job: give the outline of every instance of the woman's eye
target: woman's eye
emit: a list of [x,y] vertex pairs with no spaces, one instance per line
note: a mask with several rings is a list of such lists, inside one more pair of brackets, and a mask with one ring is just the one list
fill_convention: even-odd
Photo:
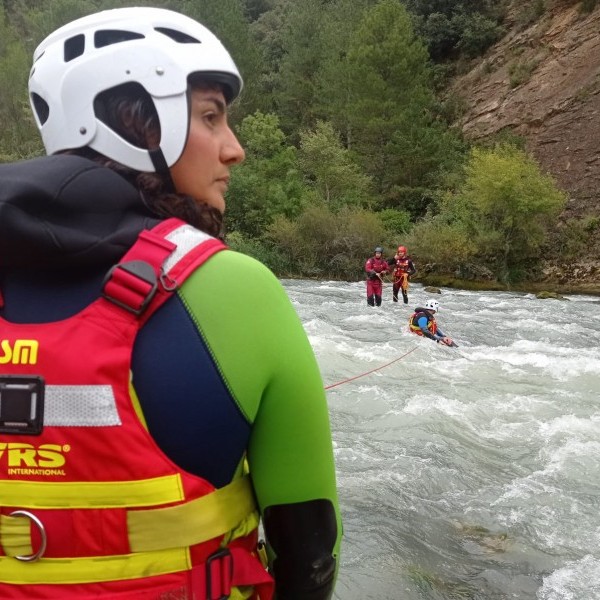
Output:
[[208,123],[212,125],[216,123],[218,119],[218,115],[217,113],[209,112],[211,113],[206,113],[203,115],[203,119]]

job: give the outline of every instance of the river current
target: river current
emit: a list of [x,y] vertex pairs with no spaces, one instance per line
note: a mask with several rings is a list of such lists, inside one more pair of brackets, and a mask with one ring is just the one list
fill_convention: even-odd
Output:
[[[336,596],[338,600],[600,600],[600,298],[568,295],[566,301],[537,299],[534,295],[506,292],[475,292],[442,288],[440,295],[427,294],[419,283],[411,286],[408,305],[392,303],[390,285],[385,286],[382,307],[367,307],[364,282],[282,281],[301,318],[319,362],[327,392],[334,443],[344,536]],[[459,348],[446,348],[408,332],[407,322],[413,308],[424,303],[431,296],[442,304],[437,316],[440,327],[459,344]]]

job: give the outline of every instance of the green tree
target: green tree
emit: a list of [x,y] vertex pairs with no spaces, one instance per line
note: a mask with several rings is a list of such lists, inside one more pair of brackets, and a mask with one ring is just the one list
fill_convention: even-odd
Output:
[[473,207],[461,196],[448,192],[439,201],[439,212],[430,211],[425,218],[416,223],[407,237],[407,244],[411,249],[411,254],[421,262],[436,265],[437,270],[444,272],[451,272],[466,263],[475,259],[478,249],[477,236],[475,232],[477,228],[475,220],[476,216]]
[[348,150],[342,146],[338,135],[330,123],[319,121],[313,131],[304,131],[300,136],[299,164],[304,173],[308,175],[320,197],[333,211],[347,205],[368,206],[371,201],[371,179],[362,172],[360,167],[352,158]]
[[491,242],[486,249],[479,248],[497,268],[501,279],[510,280],[513,273],[532,259],[538,259],[549,227],[553,226],[566,203],[565,194],[559,190],[551,177],[541,172],[536,162],[523,151],[509,145],[501,145],[492,150],[473,149],[466,171],[467,176],[464,187],[460,193],[466,202],[475,209],[480,239],[488,238]]
[[288,257],[289,264],[294,266],[294,273],[301,276],[342,277],[352,280],[362,276],[364,263],[376,245],[393,243],[385,238],[388,234],[382,222],[375,213],[352,207],[348,207],[334,213],[326,205],[311,205],[294,220],[283,217],[277,217],[269,228],[268,237],[279,250]]
[[507,143],[490,149],[474,148],[466,166],[464,183],[456,193],[448,193],[441,201],[437,214],[431,214],[413,229],[411,243],[417,247],[419,257],[434,262],[444,262],[447,267],[453,267],[462,261],[472,259],[490,268],[499,280],[507,282],[519,279],[527,268],[539,260],[548,231],[556,225],[558,217],[566,204],[565,194],[557,188],[552,178],[541,172],[536,162],[522,150]]
[[27,81],[31,64],[31,55],[17,33],[9,26],[4,11],[0,15],[0,118],[2,125],[0,132],[0,161],[5,162],[32,157],[42,152],[42,145],[36,129],[27,96]]
[[442,121],[436,119],[435,110],[436,103],[432,88],[426,48],[414,33],[410,18],[404,6],[397,0],[382,0],[374,7],[367,10],[348,50],[349,78],[348,116],[354,139],[353,148],[368,174],[372,175],[386,205],[402,207],[402,197],[398,197],[398,189],[435,186],[442,171],[454,169],[461,158],[461,143]]
[[272,0],[245,0],[245,10],[248,17],[250,21],[255,21],[261,17],[265,13],[269,11],[272,7]]
[[417,29],[426,42],[432,59],[436,62],[444,62],[464,55],[468,57],[480,55],[503,34],[501,23],[506,13],[508,5],[507,0],[406,0],[407,7],[416,17],[415,21]]
[[453,18],[456,28],[460,30],[460,38],[456,46],[466,57],[471,58],[481,55],[504,34],[504,28],[491,19],[479,13],[469,15],[462,13]]
[[54,30],[71,21],[95,12],[100,9],[114,7],[110,2],[101,3],[90,0],[50,0],[46,2],[39,2],[31,0],[22,0],[19,11],[14,20],[15,27],[23,37],[31,53],[43,39]]
[[316,77],[323,55],[323,38],[322,31],[323,5],[326,0],[303,0],[302,2],[290,3],[280,39],[282,53],[273,82],[276,98],[276,108],[281,120],[282,129],[287,133],[291,141],[297,143],[300,130],[311,128],[315,123],[318,116],[316,109],[318,91],[316,81]]
[[353,148],[354,137],[348,114],[350,97],[351,79],[352,75],[348,58],[348,51],[366,9],[376,4],[378,0],[334,0],[323,5],[321,20],[322,55],[315,77],[316,94],[315,99],[315,112],[323,120],[329,121],[341,133],[343,141],[348,148]]
[[402,211],[394,209],[385,209],[377,213],[385,228],[390,233],[390,237],[396,239],[399,245],[399,238],[404,236],[412,229],[411,216],[407,211]]
[[284,134],[279,127],[279,121],[277,115],[258,112],[245,118],[238,130],[240,141],[246,150],[246,160],[232,171],[231,183],[228,194],[226,215],[228,228],[253,237],[261,237],[276,215],[295,216],[301,211],[308,194],[297,165],[297,152],[293,146],[287,145]]
[[256,44],[250,29],[250,25],[246,16],[246,9],[244,0],[204,0],[200,2],[193,0],[185,0],[179,4],[181,12],[201,22],[218,36],[233,58],[244,80],[244,89],[240,100],[234,108],[233,113],[234,120],[241,119],[245,115],[253,112],[262,106],[260,87],[260,74],[264,64],[264,60],[261,47]]

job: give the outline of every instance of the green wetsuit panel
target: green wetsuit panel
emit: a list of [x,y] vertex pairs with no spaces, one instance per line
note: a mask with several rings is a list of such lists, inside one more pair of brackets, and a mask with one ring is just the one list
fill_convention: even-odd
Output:
[[338,547],[342,531],[337,498],[334,463],[327,403],[322,379],[314,354],[302,325],[284,289],[274,275],[261,263],[247,256],[228,250],[217,253],[186,281],[179,293],[202,334],[235,400],[252,427],[247,457],[261,514],[267,506],[304,502],[316,499],[329,499],[335,508],[338,522]]

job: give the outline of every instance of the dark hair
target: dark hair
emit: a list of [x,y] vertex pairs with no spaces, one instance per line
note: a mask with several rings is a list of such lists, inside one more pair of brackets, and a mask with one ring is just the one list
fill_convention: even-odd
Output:
[[[140,172],[115,161],[87,147],[68,151],[89,158],[117,172],[137,188],[143,201],[150,210],[159,217],[177,217],[213,236],[222,237],[223,215],[219,210],[186,194],[181,194],[174,191],[172,181],[168,173]],[[161,135],[159,118],[151,97],[141,85],[136,83],[127,83],[103,92],[97,96],[94,102],[95,113],[99,119],[130,143],[140,148],[151,149],[158,147]],[[217,83],[203,82],[196,79],[192,84],[196,87],[219,87]]]

